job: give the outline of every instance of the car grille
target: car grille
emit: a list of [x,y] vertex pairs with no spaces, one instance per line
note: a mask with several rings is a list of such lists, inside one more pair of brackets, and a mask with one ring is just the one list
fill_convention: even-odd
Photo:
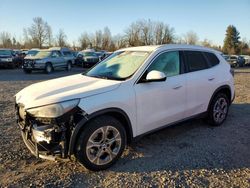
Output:
[[25,66],[32,66],[33,67],[35,63],[35,61],[33,60],[25,60],[24,65]]

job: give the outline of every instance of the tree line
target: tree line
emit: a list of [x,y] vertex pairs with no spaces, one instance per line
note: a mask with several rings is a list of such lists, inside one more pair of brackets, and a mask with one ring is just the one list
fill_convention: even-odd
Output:
[[189,31],[185,34],[181,36],[176,35],[174,28],[163,22],[159,22],[148,20],[139,20],[132,23],[126,28],[122,34],[112,35],[110,30],[107,26],[102,30],[98,30],[93,33],[88,33],[86,32],[82,33],[78,39],[77,43],[73,42],[72,44],[69,43],[66,35],[63,29],[60,29],[57,34],[53,35],[52,29],[50,25],[40,17],[34,17],[32,24],[28,27],[23,29],[23,39],[19,41],[9,33],[5,31],[0,32],[0,47],[5,48],[18,48],[16,49],[25,48],[29,49],[32,48],[46,48],[54,46],[67,47],[79,50],[90,48],[94,48],[98,50],[102,50],[113,51],[122,48],[132,46],[157,45],[173,43],[184,44],[189,44],[200,45],[217,49],[222,51],[227,54],[250,54],[250,42],[245,39],[241,40],[239,32],[234,25],[230,25],[227,27],[223,46],[214,45],[211,40],[205,39],[200,42],[198,35],[193,31]]

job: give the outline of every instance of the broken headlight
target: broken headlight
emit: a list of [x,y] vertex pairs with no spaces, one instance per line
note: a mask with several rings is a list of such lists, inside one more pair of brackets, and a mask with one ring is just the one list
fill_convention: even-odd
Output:
[[33,108],[27,110],[28,113],[35,117],[48,118],[55,118],[61,116],[66,113],[68,112],[78,105],[79,101],[79,99],[73,99],[75,100],[71,100],[59,103],[49,105]]

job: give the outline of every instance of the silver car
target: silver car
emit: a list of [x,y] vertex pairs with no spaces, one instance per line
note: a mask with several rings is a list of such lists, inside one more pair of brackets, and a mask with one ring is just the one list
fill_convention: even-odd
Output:
[[60,68],[64,68],[69,71],[70,69],[71,71],[72,64],[73,63],[65,58],[60,50],[54,50],[48,49],[50,50],[41,50],[34,56],[26,58],[25,59],[23,66],[23,69],[25,73],[30,73],[34,70],[43,70],[48,74],[52,72],[54,70]]

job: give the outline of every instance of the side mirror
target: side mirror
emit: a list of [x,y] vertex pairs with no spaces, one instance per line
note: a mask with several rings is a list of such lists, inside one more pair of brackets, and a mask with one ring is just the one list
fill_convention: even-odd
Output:
[[165,81],[166,79],[166,75],[162,72],[154,70],[151,71],[147,74],[145,82],[154,82]]

